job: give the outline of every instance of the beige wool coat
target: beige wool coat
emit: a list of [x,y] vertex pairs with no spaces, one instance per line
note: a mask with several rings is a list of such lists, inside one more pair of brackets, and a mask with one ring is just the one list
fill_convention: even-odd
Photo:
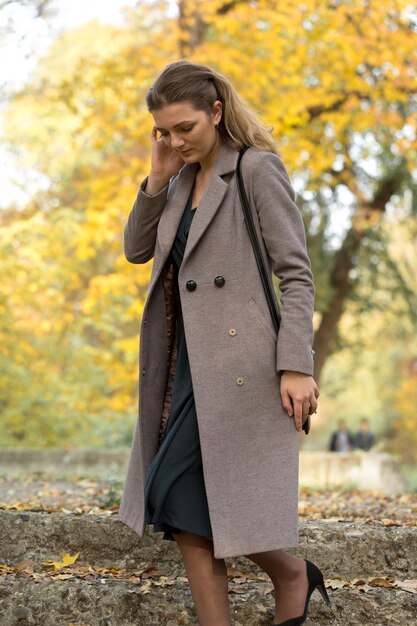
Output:
[[[206,190],[193,219],[178,277],[179,292],[194,393],[206,490],[216,558],[227,557],[298,546],[298,495],[299,433],[282,405],[279,389],[282,370],[292,370],[313,375],[312,351],[314,286],[301,215],[294,201],[295,195],[282,160],[272,153],[249,147],[242,160],[243,178],[268,268],[280,278],[281,302],[281,327],[277,338],[271,319],[239,199],[236,178],[238,151],[223,143]],[[172,317],[173,284],[170,252],[198,167],[198,163],[185,165],[158,194],[151,196],[144,192],[147,177],[141,184],[124,230],[124,251],[128,262],[140,264],[153,259],[153,267],[141,323],[139,363],[139,414],[135,428],[118,518],[142,536],[144,532],[144,483],[147,469],[158,448],[168,412],[175,364]]]

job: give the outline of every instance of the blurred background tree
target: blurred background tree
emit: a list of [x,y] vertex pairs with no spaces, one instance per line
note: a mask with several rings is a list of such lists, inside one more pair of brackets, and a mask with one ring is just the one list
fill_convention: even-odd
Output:
[[181,57],[211,65],[227,75],[250,105],[273,127],[280,151],[297,192],[297,203],[303,213],[316,284],[315,347],[316,378],[321,384],[321,411],[307,445],[323,445],[335,420],[343,416],[354,427],[363,416],[369,418],[384,447],[409,460],[417,440],[412,422],[414,375],[408,365],[416,359],[416,307],[416,114],[416,10],[407,2],[328,1],[307,0],[302,4],[293,0],[279,6],[271,1],[182,0],[176,4],[160,1],[141,2],[126,12],[124,22],[116,27],[93,22],[63,33],[39,62],[29,81],[10,97],[4,117],[6,140],[27,180],[43,181],[24,208],[11,205],[2,211],[0,237],[2,264],[0,394],[3,441],[11,445],[100,443],[130,444],[130,427],[136,411],[138,331],[150,267],[129,265],[123,257],[122,231],[139,183],[149,170],[151,118],[145,107],[145,93],[164,64]]

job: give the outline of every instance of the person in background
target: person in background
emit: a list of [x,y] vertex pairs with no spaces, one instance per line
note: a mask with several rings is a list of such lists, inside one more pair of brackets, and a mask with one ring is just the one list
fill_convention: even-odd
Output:
[[354,439],[354,448],[361,449],[367,451],[374,445],[374,437],[373,433],[369,429],[369,421],[365,418],[363,418],[360,423],[360,429],[356,433]]
[[348,428],[345,420],[342,419],[338,421],[338,430],[332,433],[330,441],[329,450],[333,452],[349,452],[353,450],[354,444],[354,438]]

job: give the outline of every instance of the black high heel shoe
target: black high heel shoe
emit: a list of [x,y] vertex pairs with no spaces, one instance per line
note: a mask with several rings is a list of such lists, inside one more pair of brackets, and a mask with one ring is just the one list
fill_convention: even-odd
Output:
[[316,565],[307,559],[303,559],[306,561],[307,569],[307,576],[309,584],[305,606],[303,615],[285,621],[278,624],[273,624],[273,626],[301,626],[305,621],[307,617],[307,612],[310,598],[314,590],[317,588],[323,598],[330,607],[331,602],[326,590],[322,573]]

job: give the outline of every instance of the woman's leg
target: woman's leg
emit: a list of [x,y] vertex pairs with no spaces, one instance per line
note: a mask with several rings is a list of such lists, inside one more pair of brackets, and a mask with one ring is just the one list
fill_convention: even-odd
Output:
[[274,586],[275,592],[275,614],[274,623],[279,623],[289,619],[303,615],[308,589],[308,582],[306,566],[304,559],[293,556],[282,550],[271,551],[246,555],[245,556],[254,562],[269,575]]
[[228,582],[227,571],[224,559],[214,559],[213,544],[210,539],[183,531],[179,533],[173,533],[175,539],[181,552],[200,626],[230,626],[230,614],[228,598]]

